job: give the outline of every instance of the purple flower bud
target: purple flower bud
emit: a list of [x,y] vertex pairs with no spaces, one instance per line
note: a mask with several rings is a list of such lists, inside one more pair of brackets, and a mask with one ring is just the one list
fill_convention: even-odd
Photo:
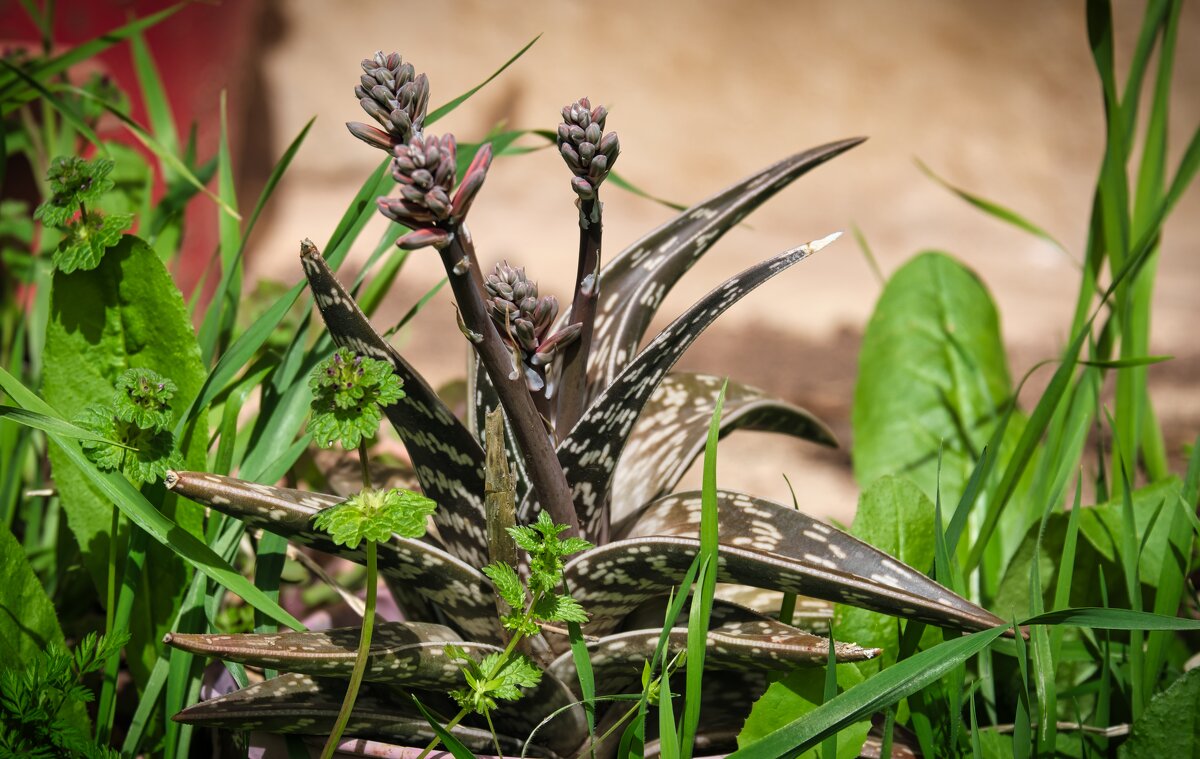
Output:
[[357,122],[349,122],[345,125],[353,135],[370,146],[390,152],[393,144],[391,138],[387,133],[363,123]]

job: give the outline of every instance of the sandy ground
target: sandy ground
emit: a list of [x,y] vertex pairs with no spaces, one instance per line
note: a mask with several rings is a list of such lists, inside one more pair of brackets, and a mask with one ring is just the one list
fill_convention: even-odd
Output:
[[[1078,276],[1073,261],[1049,245],[984,216],[927,179],[913,163],[919,158],[948,180],[1020,211],[1053,234],[1077,257],[1085,242],[1091,190],[1102,152],[1103,114],[1079,3],[778,2],[688,3],[451,0],[441,3],[288,1],[264,16],[274,40],[261,61],[270,97],[254,118],[271,149],[254,156],[268,166],[310,116],[319,119],[278,192],[250,251],[250,276],[295,281],[299,239],[326,240],[348,200],[381,156],[348,136],[342,122],[365,119],[352,94],[359,59],[379,49],[397,50],[429,74],[438,104],[476,84],[536,34],[543,37],[520,62],[437,127],[472,142],[501,122],[509,128],[554,128],[560,106],[584,94],[611,107],[609,126],[621,135],[620,174],[657,196],[689,204],[792,152],[846,136],[867,135],[870,141],[803,178],[726,236],[667,298],[660,325],[731,274],[775,252],[858,224],[886,273],[923,248],[951,251],[979,273],[998,302],[1015,375],[1055,353],[1065,339]],[[820,412],[849,446],[849,415],[859,340],[880,285],[848,236],[735,306],[685,358],[683,368],[733,376]],[[575,217],[566,169],[552,150],[497,161],[472,214],[472,228],[484,266],[502,258],[523,263],[547,291],[566,297],[574,271]],[[1151,370],[1152,385],[1172,446],[1195,437],[1200,424],[1200,348],[1192,334],[1200,274],[1200,194],[1193,189],[1181,202],[1165,234],[1151,349],[1179,359]],[[736,435],[722,446],[722,483],[786,501],[785,472],[797,486],[807,511],[849,520],[857,498],[846,449],[832,454],[772,435]],[[439,297],[400,338],[404,353],[437,384],[462,374],[463,348],[447,294]],[[1200,116],[1200,7],[1184,9],[1174,85],[1172,166]],[[611,255],[672,214],[659,205],[610,188],[606,192],[605,245]],[[387,326],[443,275],[434,253],[415,255],[376,321]],[[1118,3],[1120,67],[1134,44],[1141,3]],[[384,227],[381,218],[365,233],[345,272],[356,271]]]

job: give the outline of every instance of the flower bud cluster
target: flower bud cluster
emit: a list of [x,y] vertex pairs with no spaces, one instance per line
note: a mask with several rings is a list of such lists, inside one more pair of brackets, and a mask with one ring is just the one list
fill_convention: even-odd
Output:
[[362,60],[361,65],[364,72],[355,88],[355,93],[363,109],[379,123],[383,130],[357,122],[347,123],[351,133],[371,146],[391,152],[396,146],[408,143],[413,136],[421,131],[428,107],[429,95],[429,83],[425,74],[417,75],[412,64],[403,62],[399,54],[393,53],[386,56],[380,50],[372,58]]
[[537,283],[528,278],[523,268],[513,268],[505,262],[497,264],[494,270],[484,278],[488,313],[505,342],[518,354],[525,367],[526,380],[532,392],[544,388],[543,374],[560,350],[571,344],[579,336],[580,326],[578,322],[549,335],[550,329],[559,311],[559,304],[554,296],[539,297]]
[[440,137],[416,134],[407,145],[398,145],[394,150],[393,176],[400,189],[400,197],[380,197],[377,202],[381,212],[390,219],[413,229],[396,243],[403,248],[417,248],[429,245],[440,248],[449,243],[454,228],[463,220],[484,180],[492,157],[490,144],[479,149],[452,198],[457,165],[456,142],[452,135]]
[[619,142],[616,132],[603,133],[607,110],[603,105],[592,108],[588,98],[582,98],[562,109],[563,123],[559,124],[557,131],[557,145],[564,160],[575,175],[572,181],[572,188],[582,200],[595,199],[597,189],[607,176],[619,154]]

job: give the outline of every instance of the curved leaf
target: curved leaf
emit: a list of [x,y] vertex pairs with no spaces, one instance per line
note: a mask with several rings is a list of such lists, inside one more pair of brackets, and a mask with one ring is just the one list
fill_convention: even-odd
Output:
[[[732,622],[710,628],[706,640],[705,673],[729,670],[789,671],[801,666],[826,666],[830,639],[811,634],[769,619],[762,618],[757,620]],[[661,633],[660,629],[643,629],[607,635],[586,647],[597,681],[606,693],[618,692],[636,680],[642,663],[653,656]],[[877,656],[880,650],[863,648],[851,643],[835,643],[838,662],[860,661]],[[574,683],[576,679],[574,662],[571,653],[557,657],[548,670],[565,683]],[[678,627],[671,630],[667,644],[668,658],[686,649],[687,628]]]
[[[176,721],[192,725],[235,730],[257,730],[282,734],[329,735],[341,706],[346,687],[346,681],[289,673],[189,707],[172,718]],[[433,732],[425,719],[410,701],[388,687],[363,683],[360,688],[351,717],[345,728],[344,735],[373,738],[401,744],[416,745],[426,743],[433,738]],[[492,734],[485,728],[459,725],[451,732],[473,751],[487,751],[492,745]],[[520,739],[502,733],[497,736],[505,753],[519,753],[523,745]],[[432,699],[422,696],[427,703]]]
[[[799,246],[758,264],[733,277],[701,299],[663,330],[590,405],[580,420],[557,448],[559,459],[572,487],[575,504],[584,533],[594,536],[607,528],[607,503],[613,470],[634,424],[650,396],[670,369],[705,328],[741,298],[774,276],[823,248],[840,235],[834,235]],[[523,518],[533,513],[529,498],[523,505]]]
[[425,381],[371,325],[355,301],[339,282],[315,247],[307,246],[302,250],[301,261],[319,310],[335,343],[365,355],[388,362],[403,381],[406,397],[383,410],[406,446],[425,495],[440,504],[434,518],[441,541],[458,556],[474,566],[483,566],[488,560],[484,530],[483,489],[483,454],[478,442]]
[[[672,491],[704,446],[707,429],[717,397],[725,380],[711,375],[672,372],[666,376],[651,395],[628,438],[612,480],[612,519],[617,520],[639,507]],[[721,418],[721,437],[738,429],[787,434],[832,447],[837,445],[833,431],[806,410],[768,396],[756,388],[729,382]]]
[[[959,597],[912,568],[858,540],[793,509],[742,494],[723,491],[718,492],[721,545],[719,580],[810,596],[949,627],[972,630],[1004,624],[1003,620]],[[595,615],[594,633],[606,632],[605,626],[648,598],[666,592],[680,580],[698,549],[700,493],[670,495],[653,503],[632,526],[622,526],[622,534],[633,536],[590,551],[566,565],[569,585],[584,606]]]
[[[318,631],[269,633],[265,634],[167,634],[163,643],[196,654],[215,657],[248,665],[324,677],[348,679],[353,671],[361,629],[356,626]],[[364,677],[365,681],[398,684],[408,687],[441,689],[454,687],[462,679],[458,666],[446,657],[443,646],[450,642],[482,656],[500,651],[495,646],[462,641],[459,635],[446,626],[424,623],[386,622],[375,625]]]
[[[173,472],[168,475],[167,487],[186,497],[243,520],[248,526],[264,529],[287,538],[294,543],[308,546],[362,564],[366,562],[363,548],[353,550],[332,543],[328,535],[312,528],[312,519],[319,510],[340,502],[336,497],[283,488],[278,488],[206,473]],[[427,543],[394,536],[391,540],[378,545],[378,560],[381,574],[388,584],[406,592],[411,591],[442,608],[469,636],[482,641],[496,640],[499,632],[494,610],[491,585],[484,575],[459,559]]]
[[631,362],[646,331],[662,300],[682,275],[726,232],[773,195],[813,168],[863,142],[866,138],[851,138],[820,146],[790,157],[768,167],[690,208],[637,241],[611,260],[601,271],[600,291],[604,293],[597,312],[589,371],[594,375],[592,385],[598,392],[607,387]]

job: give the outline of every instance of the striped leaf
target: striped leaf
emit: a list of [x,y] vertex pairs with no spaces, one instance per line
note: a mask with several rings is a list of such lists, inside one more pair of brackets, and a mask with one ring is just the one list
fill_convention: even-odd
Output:
[[[175,720],[186,724],[237,731],[262,731],[281,734],[328,735],[331,731],[340,708],[347,684],[345,679],[316,678],[298,673],[289,673],[189,707],[175,716]],[[386,686],[363,683],[343,735],[372,738],[400,744],[420,745],[433,739],[433,730],[408,697]],[[491,734],[486,727],[467,726],[460,724],[453,729],[453,735],[474,751],[488,752],[492,745]],[[507,753],[519,754],[523,747],[522,739],[502,731],[498,736],[501,748]],[[552,757],[554,753],[530,746],[530,755]],[[450,702],[444,701],[439,705],[444,713],[453,713]],[[437,702],[433,693],[420,696],[425,703]],[[497,715],[496,722],[504,730],[510,726]],[[514,733],[521,729],[513,724]]]
[[813,168],[863,142],[865,138],[852,138],[823,145],[795,155],[766,168],[692,207],[634,243],[604,266],[601,273],[600,290],[602,296],[597,312],[590,364],[593,395],[607,387],[632,361],[651,321],[663,299],[678,280],[721,236],[773,195]]
[[[856,539],[788,507],[737,493],[720,491],[719,502],[721,544],[719,581],[811,596],[956,629],[977,630],[1005,624],[1003,620],[960,597],[910,567]],[[647,599],[666,592],[681,579],[699,548],[700,493],[686,493],[669,496],[653,503],[631,523],[619,526],[626,538],[592,550],[567,564],[566,575],[575,595],[594,615],[593,634],[604,634],[613,628],[606,626]]]
[[[496,641],[499,636],[490,583],[482,573],[460,559],[425,542],[395,536],[377,547],[380,572],[389,586],[400,591],[411,591],[440,608],[471,638],[484,642]],[[312,519],[319,510],[340,502],[339,498],[297,490],[273,487],[206,473],[170,472],[167,481],[168,487],[187,498],[243,520],[248,526],[263,529],[285,537],[295,544],[308,546],[362,564],[366,562],[363,547],[353,550],[334,544],[325,533],[312,529]]]
[[[557,448],[559,460],[571,484],[576,507],[584,533],[602,539],[608,525],[607,505],[613,472],[634,424],[654,391],[670,369],[708,325],[740,299],[771,278],[836,240],[836,234],[792,249],[756,265],[733,277],[701,299],[658,334],[655,338],[590,405],[580,420]],[[528,497],[521,517],[528,518],[535,512]]]
[[[684,373],[672,373],[667,375],[651,395],[628,439],[613,477],[612,494],[612,519],[616,521],[642,506],[672,491],[705,445],[705,439],[717,397],[725,380],[711,375]],[[831,430],[806,410],[768,396],[758,389],[730,381],[727,388],[721,419],[721,437],[737,429],[783,433],[835,448],[837,441]]]
[[486,563],[486,540],[483,529],[483,455],[478,441],[441,400],[429,385],[371,325],[355,301],[336,278],[315,247],[307,246],[301,252],[301,261],[319,310],[335,344],[389,363],[403,381],[406,397],[383,410],[404,443],[425,493],[441,506],[434,516],[441,541],[456,555],[476,567]]

